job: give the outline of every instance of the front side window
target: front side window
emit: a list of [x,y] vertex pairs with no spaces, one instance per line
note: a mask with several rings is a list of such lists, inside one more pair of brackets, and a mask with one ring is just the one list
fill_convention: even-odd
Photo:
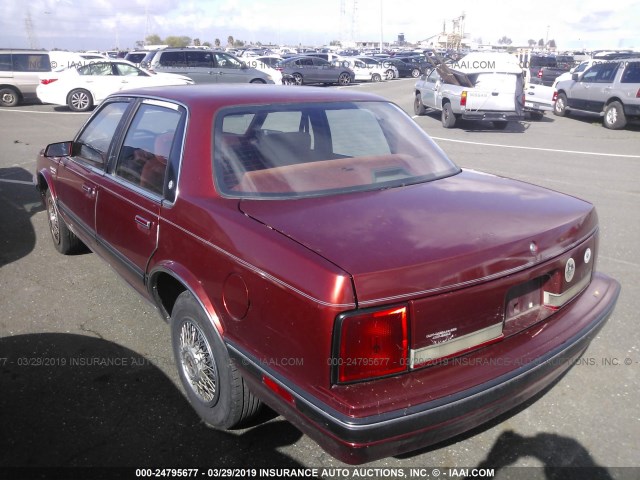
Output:
[[226,196],[245,198],[295,198],[399,187],[453,175],[460,171],[418,126],[395,105],[384,102],[342,102],[336,103],[285,104],[227,108],[217,115],[214,130],[214,169],[216,187]]
[[73,148],[73,156],[98,168],[104,168],[105,163],[108,155],[109,148],[117,128],[129,104],[126,102],[110,102],[102,107],[92,118],[80,134],[74,143]]
[[215,58],[217,67],[222,68],[229,68],[238,69],[242,68],[242,63],[235,58],[227,54],[223,53],[216,53]]
[[[179,146],[182,130],[182,114],[181,109],[174,105],[154,102],[144,102],[138,109],[125,136],[124,142],[119,154],[114,174],[157,195],[162,195],[166,184],[169,191],[175,191],[175,182],[167,182],[167,173],[171,168],[172,152],[179,151]],[[177,169],[175,167],[171,177],[175,178]]]

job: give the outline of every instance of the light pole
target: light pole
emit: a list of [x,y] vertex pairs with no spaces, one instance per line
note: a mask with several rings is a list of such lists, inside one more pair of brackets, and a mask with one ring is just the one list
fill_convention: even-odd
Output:
[[380,0],[380,53],[384,52],[383,51],[383,0]]

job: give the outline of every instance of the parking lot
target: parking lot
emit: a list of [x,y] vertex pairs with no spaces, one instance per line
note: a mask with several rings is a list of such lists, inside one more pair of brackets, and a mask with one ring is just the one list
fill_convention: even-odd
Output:
[[[171,351],[169,329],[156,312],[95,255],[60,256],[52,246],[45,212],[31,183],[37,152],[49,142],[70,140],[89,115],[47,105],[28,105],[0,110],[0,215],[2,248],[0,252],[0,392],[0,466],[84,466],[272,468],[344,467],[282,418],[266,410],[258,423],[244,430],[221,432],[204,427],[183,396]],[[623,289],[613,316],[581,359],[557,384],[519,409],[469,433],[429,449],[370,463],[369,467],[483,467],[499,469],[510,466],[564,466],[593,467],[591,478],[639,478],[640,470],[624,470],[615,467],[640,467],[637,445],[640,439],[640,330],[637,325],[640,306],[640,125],[616,131],[604,129],[598,117],[556,117],[548,113],[541,121],[519,121],[500,131],[482,123],[462,122],[455,129],[443,129],[437,112],[414,119],[458,165],[536,184],[586,199],[597,205],[601,228],[598,269],[618,279]],[[413,115],[412,78],[381,83],[343,87],[365,89],[390,99]],[[531,470],[531,478],[546,478],[543,470]],[[511,478],[514,472],[506,470],[495,478]]]

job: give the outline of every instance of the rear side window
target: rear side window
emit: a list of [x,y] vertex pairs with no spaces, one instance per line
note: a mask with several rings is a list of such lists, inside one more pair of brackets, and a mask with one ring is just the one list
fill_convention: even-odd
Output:
[[621,83],[640,83],[640,62],[630,62],[627,66],[622,76]]
[[159,63],[161,66],[172,67],[185,67],[187,66],[184,52],[162,52]]
[[210,52],[200,51],[194,50],[196,51],[189,51],[185,52],[186,62],[188,67],[212,68],[213,64],[213,57]]
[[51,71],[50,61],[48,54],[40,54],[22,53],[18,54],[14,53],[12,56],[12,60],[13,70],[17,72],[47,72]]
[[0,71],[12,71],[12,69],[11,54],[0,54]]
[[162,195],[166,191],[168,196],[173,199],[175,190],[184,119],[183,111],[180,107],[162,102],[149,101],[142,104],[136,113],[125,137],[123,146],[120,151],[115,171],[115,175],[157,195]]

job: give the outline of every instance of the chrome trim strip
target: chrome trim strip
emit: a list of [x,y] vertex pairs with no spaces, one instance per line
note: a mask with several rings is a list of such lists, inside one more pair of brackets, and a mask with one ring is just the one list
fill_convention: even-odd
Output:
[[556,294],[544,291],[543,294],[543,301],[544,305],[556,308],[559,308],[569,301],[587,287],[591,280],[591,275],[588,275],[563,293],[561,294]]
[[501,322],[496,324],[453,339],[445,342],[414,350],[410,350],[410,368],[413,369],[416,365],[420,365],[435,359],[445,357],[467,349],[498,338],[502,335],[503,327],[503,323]]

